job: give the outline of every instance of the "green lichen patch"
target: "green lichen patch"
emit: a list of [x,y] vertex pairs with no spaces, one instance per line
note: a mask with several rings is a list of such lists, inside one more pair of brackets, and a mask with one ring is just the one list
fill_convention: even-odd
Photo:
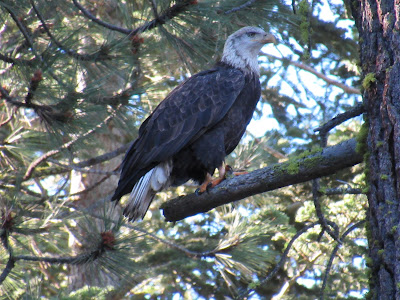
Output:
[[375,74],[373,73],[368,73],[364,78],[362,83],[362,87],[366,90],[370,88],[372,84],[376,82]]
[[320,147],[314,147],[310,150],[308,150],[303,152],[298,155],[290,157],[286,168],[287,173],[293,175],[297,174],[300,170],[300,166],[307,168],[311,168],[314,167],[320,163],[322,158],[318,153],[321,154],[322,148]]

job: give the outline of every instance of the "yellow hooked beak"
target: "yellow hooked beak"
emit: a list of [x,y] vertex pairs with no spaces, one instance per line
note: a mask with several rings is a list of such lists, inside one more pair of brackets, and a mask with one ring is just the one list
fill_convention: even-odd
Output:
[[269,34],[265,34],[261,40],[259,41],[264,44],[270,43],[274,43],[276,46],[277,42],[277,41],[275,37],[273,36],[275,35]]

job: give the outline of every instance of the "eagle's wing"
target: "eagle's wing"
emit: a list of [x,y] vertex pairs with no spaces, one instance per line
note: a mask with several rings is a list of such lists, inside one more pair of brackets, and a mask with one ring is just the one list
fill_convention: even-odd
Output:
[[139,135],[128,151],[123,162],[119,184],[112,199],[118,199],[125,194],[130,193],[136,181],[159,163],[169,159],[186,145],[196,139],[209,128],[219,122],[226,114],[243,88],[245,82],[244,75],[240,70],[231,68],[217,68],[201,72],[193,76],[177,87],[165,98],[148,118],[144,121],[139,130]]

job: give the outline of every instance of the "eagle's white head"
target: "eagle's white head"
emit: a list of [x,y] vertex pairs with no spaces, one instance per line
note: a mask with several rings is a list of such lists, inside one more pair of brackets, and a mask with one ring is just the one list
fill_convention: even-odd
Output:
[[229,36],[225,43],[223,54],[221,61],[230,65],[248,72],[249,71],[259,74],[259,69],[257,57],[260,50],[266,43],[276,43],[275,37],[271,34],[267,33],[260,28],[250,26],[242,28]]

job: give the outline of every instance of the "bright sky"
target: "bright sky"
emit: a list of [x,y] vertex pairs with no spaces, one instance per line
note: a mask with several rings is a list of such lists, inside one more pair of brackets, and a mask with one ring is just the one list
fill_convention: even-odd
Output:
[[[260,104],[258,107],[263,113],[261,118],[257,120],[253,119],[248,126],[247,129],[251,134],[257,137],[263,136],[270,130],[279,128],[279,124],[272,115],[272,111],[269,105],[265,104],[262,108]],[[262,52],[278,57],[286,57],[290,56],[296,59],[292,51],[284,45],[280,44],[276,46],[269,44],[262,48]],[[305,71],[301,71],[302,79],[310,85],[313,92],[322,96],[325,94],[325,90],[321,86],[318,78],[314,75]],[[319,17],[327,21],[333,21],[337,18],[331,10],[326,0],[323,0],[321,4],[317,8],[315,13],[318,13]],[[348,30],[346,36],[351,37],[351,27],[354,26],[354,22],[350,20],[339,21],[337,26]],[[293,96],[292,88],[282,85],[281,93],[290,97]],[[295,73],[290,74],[290,67],[287,76],[292,82],[298,82],[297,77]],[[306,105],[314,105],[313,101],[309,101],[305,95],[300,95],[304,100],[301,102]],[[343,4],[342,0],[331,0],[331,4]],[[272,79],[268,83],[274,86],[274,80]],[[291,106],[288,107],[288,112],[291,113]],[[285,4],[291,5],[291,0]],[[294,108],[292,107],[293,114],[295,114]],[[296,44],[295,39],[291,43]],[[338,92],[343,92],[339,89],[338,87]]]

